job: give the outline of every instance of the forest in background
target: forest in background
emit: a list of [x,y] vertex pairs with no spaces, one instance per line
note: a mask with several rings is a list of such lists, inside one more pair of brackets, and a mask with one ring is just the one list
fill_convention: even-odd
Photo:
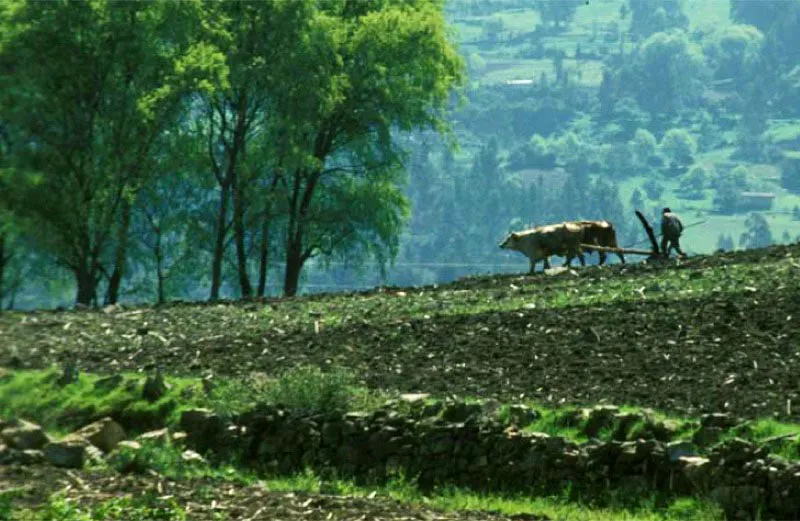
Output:
[[[568,219],[603,218],[615,222],[622,244],[629,245],[643,239],[633,208],[655,217],[662,206],[671,206],[688,224],[684,246],[692,254],[794,241],[800,236],[800,0],[455,0],[440,6],[438,2],[409,2],[409,10],[434,25],[420,35],[412,27],[393,33],[398,38],[385,42],[379,28],[399,23],[397,2],[377,3],[372,17],[346,10],[359,3],[332,2],[340,11],[320,11],[315,2],[296,2],[307,9],[227,14],[228,25],[203,27],[207,35],[186,23],[186,31],[163,31],[166,17],[210,16],[199,12],[89,15],[68,22],[127,26],[131,15],[145,26],[121,44],[115,56],[102,43],[59,32],[57,22],[68,23],[54,11],[52,24],[34,35],[23,23],[4,33],[0,55],[3,76],[4,233],[0,233],[1,298],[3,304],[23,307],[70,305],[76,295],[76,271],[55,253],[51,224],[13,209],[14,201],[37,195],[41,201],[42,185],[12,198],[8,187],[26,183],[25,173],[52,160],[40,147],[23,154],[9,144],[18,143],[21,131],[36,134],[37,139],[77,139],[94,175],[127,165],[110,215],[87,214],[80,218],[108,224],[97,251],[95,301],[156,301],[285,293],[290,256],[303,258],[296,288],[300,293],[364,288],[379,284],[416,285],[443,282],[468,274],[525,270],[524,258],[500,251],[496,245],[509,230]],[[311,226],[299,244],[307,249],[292,252],[290,237],[295,231],[286,165],[302,186],[310,171],[335,170],[311,214],[302,214]],[[116,82],[94,116],[89,108],[69,111],[69,93],[62,103],[23,94],[53,88],[53,75],[90,92],[104,63]],[[340,151],[315,159],[311,135],[320,136],[320,110],[337,122],[347,144]],[[97,63],[73,60],[68,51],[46,53],[60,39],[95,45]],[[93,136],[69,136],[73,127],[51,127],[65,109],[71,125],[95,125]],[[453,94],[460,78],[459,60],[444,33],[448,30],[466,64],[466,84],[460,101]],[[419,81],[384,83],[402,68]],[[70,219],[70,207],[52,187],[47,192]],[[119,122],[127,114],[145,116],[141,127]],[[13,23],[25,11],[6,10],[0,23]],[[247,124],[254,99],[265,115]],[[168,39],[157,60],[142,59]],[[45,67],[33,68],[31,56],[46,56]],[[252,28],[270,26],[273,41]],[[141,147],[114,149],[115,139]]]

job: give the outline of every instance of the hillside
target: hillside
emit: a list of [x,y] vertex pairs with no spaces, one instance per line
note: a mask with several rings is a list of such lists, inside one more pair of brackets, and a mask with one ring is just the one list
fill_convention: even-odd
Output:
[[487,398],[532,400],[546,404],[613,403],[655,408],[687,415],[726,410],[745,417],[772,416],[800,422],[800,388],[797,381],[800,295],[800,245],[690,258],[663,266],[636,264],[584,268],[553,274],[519,275],[467,278],[448,285],[411,288],[387,288],[356,294],[337,294],[249,303],[173,304],[162,307],[118,308],[95,311],[9,312],[0,314],[0,367],[40,368],[77,358],[80,369],[104,373],[146,369],[156,364],[172,375],[243,376],[258,372],[272,376],[299,364],[347,368],[371,388],[393,391],[417,391]]

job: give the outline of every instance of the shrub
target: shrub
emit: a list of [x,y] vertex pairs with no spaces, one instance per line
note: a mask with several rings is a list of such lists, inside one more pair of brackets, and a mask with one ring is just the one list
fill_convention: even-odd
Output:
[[344,412],[348,409],[353,394],[351,388],[354,383],[353,377],[347,373],[338,369],[325,373],[315,366],[300,366],[283,374],[279,380],[265,389],[266,401],[292,409],[300,410],[310,413],[321,413]]

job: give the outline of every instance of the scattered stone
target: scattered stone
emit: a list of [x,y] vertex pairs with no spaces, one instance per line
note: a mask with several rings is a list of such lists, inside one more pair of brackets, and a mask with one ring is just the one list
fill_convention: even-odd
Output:
[[125,450],[128,451],[137,451],[141,450],[142,446],[138,441],[130,440],[124,440],[117,445],[116,450],[121,451]]
[[0,440],[2,440],[12,448],[20,450],[25,450],[32,449],[37,450],[42,448],[51,441],[41,427],[33,423],[20,419],[17,423],[5,428],[0,433]]
[[23,450],[18,452],[15,462],[19,464],[28,466],[33,465],[38,465],[44,463],[46,459],[44,453],[40,450],[29,450]]
[[708,414],[701,415],[701,427],[710,428],[718,428],[725,429],[733,427],[738,423],[737,419],[730,414],[726,413],[712,413]]
[[411,404],[416,404],[424,401],[430,397],[430,393],[408,393],[406,394],[401,394],[399,398],[402,401]]
[[112,419],[107,417],[84,427],[71,435],[85,439],[91,444],[105,453],[113,451],[120,442],[126,439],[126,435],[124,429],[116,422]]
[[169,430],[166,428],[148,432],[141,435],[137,437],[137,441],[144,443],[160,445],[165,445],[171,441]]
[[206,460],[198,453],[192,450],[186,450],[180,455],[183,462],[190,463],[205,463]]

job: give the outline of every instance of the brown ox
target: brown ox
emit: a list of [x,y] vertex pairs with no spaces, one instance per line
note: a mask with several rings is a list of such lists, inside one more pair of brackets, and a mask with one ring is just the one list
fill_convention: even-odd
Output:
[[[602,221],[578,221],[574,223],[581,226],[584,232],[583,244],[593,244],[599,246],[613,248],[618,248],[616,233],[612,223],[604,220]],[[599,264],[604,265],[606,258],[606,252],[602,251],[598,251],[599,257]],[[619,252],[615,252],[623,264],[625,262],[624,255]]]
[[500,248],[518,251],[526,255],[530,262],[530,273],[534,272],[536,262],[544,260],[544,269],[550,269],[549,258],[552,255],[566,256],[567,265],[571,265],[573,259],[576,255],[584,267],[585,261],[580,245],[583,241],[584,231],[582,226],[572,223],[562,223],[543,226],[520,232],[512,233],[500,244]]

